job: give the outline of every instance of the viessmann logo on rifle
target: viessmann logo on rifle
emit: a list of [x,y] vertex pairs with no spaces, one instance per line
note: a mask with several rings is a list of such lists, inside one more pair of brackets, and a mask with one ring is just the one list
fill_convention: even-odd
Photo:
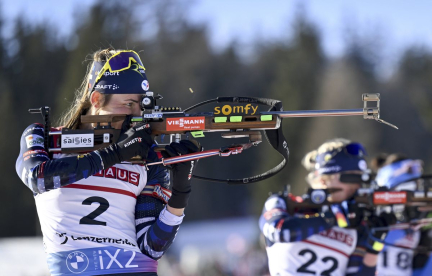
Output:
[[166,127],[167,131],[186,130],[200,130],[205,129],[205,117],[181,117],[179,118],[167,118],[166,123]]
[[407,197],[407,196],[406,192],[398,192],[394,191],[396,192],[374,192],[373,196],[373,200],[374,204],[393,204],[406,203]]
[[94,135],[92,134],[62,134],[62,148],[76,148],[89,147],[93,147],[94,145]]

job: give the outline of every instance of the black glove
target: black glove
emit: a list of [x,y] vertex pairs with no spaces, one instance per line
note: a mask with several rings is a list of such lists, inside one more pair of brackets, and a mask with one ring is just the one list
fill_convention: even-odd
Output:
[[384,244],[379,241],[384,241],[389,231],[389,228],[383,230],[377,231],[373,231],[373,228],[381,228],[388,227],[395,224],[397,221],[396,216],[392,213],[383,212],[379,216],[373,215],[368,218],[369,234],[366,252],[373,254],[378,254],[383,250]]
[[[196,166],[196,160],[186,162],[178,163],[171,165],[172,171],[172,193],[171,197],[168,202],[168,205],[174,208],[185,208],[187,205],[191,190],[191,179],[193,170]],[[167,146],[165,146],[165,150],[161,152],[164,158],[175,157],[181,155],[198,152],[201,151],[201,146],[198,145],[188,140],[182,140],[178,143],[174,142]]]
[[122,134],[121,134],[118,142],[111,145],[105,148],[94,151],[101,157],[105,169],[123,161],[127,161],[136,156],[140,156],[144,159],[146,159],[149,150],[153,143],[153,140],[151,136],[151,129],[146,128],[146,124],[141,123],[131,128]]

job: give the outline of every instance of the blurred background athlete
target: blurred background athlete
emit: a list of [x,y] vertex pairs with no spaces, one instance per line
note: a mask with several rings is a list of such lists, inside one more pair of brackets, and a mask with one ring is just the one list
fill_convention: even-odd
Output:
[[[348,140],[339,138],[328,141],[321,145],[318,149],[307,154],[302,162],[310,172],[307,179],[312,189],[323,189],[329,191],[328,201],[333,204],[314,210],[299,207],[292,216],[288,211],[292,204],[301,202],[298,197],[290,196],[273,195],[266,201],[260,221],[260,228],[266,239],[269,267],[271,275],[330,275],[334,276],[353,275],[375,275],[377,258],[380,248],[374,247],[375,242],[368,237],[369,233],[364,225],[363,211],[354,200],[354,196],[362,183],[362,175],[367,171],[367,164],[365,160],[366,151],[360,143],[353,143]],[[392,216],[385,213],[382,217],[369,217],[369,225],[385,226],[392,223]],[[379,238],[383,238],[386,232],[375,233]]]

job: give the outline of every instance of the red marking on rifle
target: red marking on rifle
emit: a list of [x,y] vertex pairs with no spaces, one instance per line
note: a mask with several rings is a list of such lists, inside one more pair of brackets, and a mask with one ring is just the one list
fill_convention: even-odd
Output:
[[402,192],[393,191],[391,192],[374,192],[373,195],[373,200],[374,204],[401,204],[406,203],[407,199],[407,195],[406,192],[400,191]]
[[189,130],[201,130],[205,129],[205,117],[181,117],[177,118],[166,118],[166,130],[168,131]]

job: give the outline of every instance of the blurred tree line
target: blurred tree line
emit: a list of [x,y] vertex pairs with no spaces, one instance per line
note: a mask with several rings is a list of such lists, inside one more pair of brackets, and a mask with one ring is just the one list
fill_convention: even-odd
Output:
[[[321,39],[317,27],[307,19],[306,13],[300,8],[291,28],[291,35],[272,43],[255,42],[253,55],[245,59],[241,45],[234,42],[222,51],[215,51],[210,44],[206,25],[191,24],[186,18],[189,2],[173,1],[132,1],[127,3],[112,1],[99,1],[88,11],[77,12],[76,24],[69,38],[58,38],[56,26],[45,23],[35,25],[21,17],[16,18],[12,35],[0,37],[0,142],[2,157],[1,171],[3,187],[0,197],[1,206],[0,213],[0,237],[36,235],[41,233],[32,194],[16,175],[14,163],[19,152],[19,141],[23,130],[32,122],[41,122],[42,117],[28,114],[27,109],[50,105],[55,122],[73,101],[74,93],[82,81],[92,52],[102,48],[132,49],[139,51],[146,68],[152,91],[164,95],[161,105],[186,107],[204,100],[224,96],[257,96],[277,99],[283,101],[285,110],[361,108],[361,93],[382,93],[382,118],[399,126],[399,130],[357,117],[284,119],[283,129],[289,144],[291,155],[286,170],[270,180],[249,185],[231,186],[226,184],[195,181],[193,195],[187,211],[186,221],[201,219],[213,219],[236,216],[258,216],[268,193],[282,190],[289,183],[296,194],[306,190],[306,172],[300,163],[302,157],[326,140],[336,137],[343,137],[363,143],[368,149],[370,158],[380,152],[400,152],[425,161],[426,167],[430,172],[432,121],[432,53],[427,49],[412,46],[404,52],[392,76],[384,80],[377,77],[375,52],[377,46],[366,43],[352,34],[348,40],[345,55],[336,59],[327,58],[320,47]],[[212,158],[200,161],[197,174],[220,178],[235,178],[262,173],[280,162],[280,156],[264,143],[239,155],[223,159]],[[212,137],[203,139],[203,144],[207,149],[232,143]],[[0,19],[0,26],[4,28],[4,20]],[[213,111],[213,107],[208,107],[206,111]]]

